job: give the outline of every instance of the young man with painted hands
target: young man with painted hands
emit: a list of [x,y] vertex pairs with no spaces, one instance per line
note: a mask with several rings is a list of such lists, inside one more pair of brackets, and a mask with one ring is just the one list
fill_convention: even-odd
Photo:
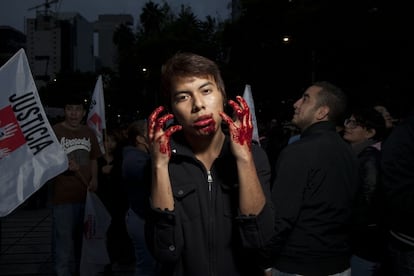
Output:
[[[263,271],[257,264],[255,251],[264,246],[271,236],[273,229],[273,210],[270,203],[270,169],[265,151],[252,143],[252,120],[248,105],[242,97],[238,96],[237,101],[229,100],[229,105],[234,109],[235,121],[224,113],[226,97],[223,81],[217,65],[212,61],[204,57],[190,53],[179,53],[170,58],[163,67],[162,78],[162,86],[169,114],[164,107],[158,107],[149,117],[149,136],[152,161],[151,215],[147,221],[147,241],[152,252],[161,265],[161,275],[263,275]],[[229,135],[225,134],[222,128],[222,123],[227,124]],[[168,124],[173,118],[174,124]]]

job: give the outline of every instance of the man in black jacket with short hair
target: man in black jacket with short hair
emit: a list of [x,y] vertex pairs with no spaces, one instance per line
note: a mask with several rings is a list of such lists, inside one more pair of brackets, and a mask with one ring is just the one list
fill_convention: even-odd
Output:
[[272,195],[275,211],[275,234],[269,247],[270,256],[269,269],[273,267],[271,275],[304,275],[308,276],[317,275],[350,275],[350,265],[349,226],[351,215],[351,208],[357,189],[357,175],[356,160],[349,146],[335,130],[336,120],[341,117],[346,107],[346,97],[340,89],[327,82],[319,82],[310,86],[293,106],[295,110],[292,122],[301,129],[301,136],[299,140],[287,146],[280,155],[276,165],[276,173],[273,185]]

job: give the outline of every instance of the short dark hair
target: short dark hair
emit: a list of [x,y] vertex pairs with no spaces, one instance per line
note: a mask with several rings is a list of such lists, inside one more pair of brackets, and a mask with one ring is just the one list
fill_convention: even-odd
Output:
[[381,113],[376,110],[372,107],[360,107],[353,110],[352,113],[357,123],[361,126],[366,128],[367,129],[374,129],[376,133],[372,138],[373,139],[377,141],[383,139],[385,135],[386,131],[385,120]]
[[82,105],[83,108],[86,108],[86,104],[84,98],[79,95],[75,94],[68,94],[63,97],[63,107],[67,106],[68,105]]
[[179,52],[168,59],[162,67],[161,82],[161,91],[167,108],[171,109],[171,93],[173,88],[173,84],[177,79],[181,78],[194,76],[199,77],[204,77],[211,76],[214,80],[223,96],[224,102],[226,101],[226,95],[224,83],[218,65],[213,61],[203,56],[188,52]]
[[147,130],[147,121],[143,119],[132,122],[128,127],[127,132],[127,136],[128,144],[134,146],[135,146],[136,138],[138,136],[142,136],[146,138]]
[[331,83],[327,81],[314,82],[313,86],[321,87],[321,89],[318,95],[317,106],[319,107],[324,105],[329,107],[328,120],[336,124],[337,126],[342,119],[346,111],[347,107],[347,97],[342,89]]

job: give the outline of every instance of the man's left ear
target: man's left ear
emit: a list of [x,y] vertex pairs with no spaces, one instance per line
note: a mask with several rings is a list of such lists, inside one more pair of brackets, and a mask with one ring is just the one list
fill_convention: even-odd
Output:
[[366,129],[366,135],[367,139],[369,139],[373,138],[376,134],[376,130],[372,128],[370,129]]
[[320,107],[319,107],[316,115],[318,120],[320,121],[326,119],[329,113],[329,107],[327,106],[322,106]]

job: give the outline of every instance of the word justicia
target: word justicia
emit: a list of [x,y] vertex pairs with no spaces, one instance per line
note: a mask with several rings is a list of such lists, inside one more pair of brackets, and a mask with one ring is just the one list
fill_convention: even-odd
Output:
[[29,147],[32,151],[34,155],[39,153],[50,145],[54,143],[47,124],[47,118],[44,117],[41,111],[40,104],[36,100],[36,98],[33,92],[29,92],[18,96],[16,94],[12,94],[9,98],[11,105],[22,132]]

